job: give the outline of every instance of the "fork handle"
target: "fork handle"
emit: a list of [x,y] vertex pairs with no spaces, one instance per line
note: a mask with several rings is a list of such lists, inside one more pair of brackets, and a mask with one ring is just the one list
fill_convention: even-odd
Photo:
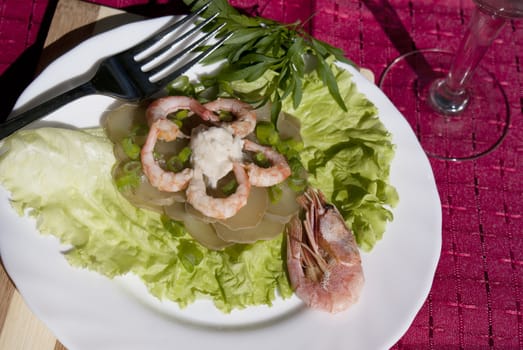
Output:
[[10,135],[21,128],[35,121],[44,117],[54,111],[74,100],[87,95],[93,94],[96,92],[93,86],[90,82],[87,82],[71,89],[46,101],[35,107],[21,113],[1,124],[0,125],[0,140]]

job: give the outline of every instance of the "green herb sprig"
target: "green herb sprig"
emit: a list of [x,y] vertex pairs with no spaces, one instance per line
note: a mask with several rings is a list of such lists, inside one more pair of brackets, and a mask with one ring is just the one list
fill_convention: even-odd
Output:
[[[225,0],[210,1],[209,7],[202,15],[207,17],[220,12],[213,27],[224,24],[223,34],[233,33],[231,37],[219,48],[206,58],[204,62],[208,64],[224,60],[226,64],[216,78],[220,80],[230,82],[240,80],[251,82],[263,76],[268,71],[275,72],[259,90],[259,98],[257,102],[261,105],[267,102],[272,102],[271,114],[274,123],[281,109],[282,100],[291,96],[295,108],[300,104],[302,97],[303,77],[311,71],[315,69],[337,104],[346,112],[347,108],[339,92],[335,76],[326,60],[330,55],[339,61],[354,65],[351,61],[345,58],[342,50],[314,38],[304,30],[301,21],[290,24],[284,24],[264,18],[242,15]],[[204,5],[206,1],[184,1],[189,2],[193,11]]]

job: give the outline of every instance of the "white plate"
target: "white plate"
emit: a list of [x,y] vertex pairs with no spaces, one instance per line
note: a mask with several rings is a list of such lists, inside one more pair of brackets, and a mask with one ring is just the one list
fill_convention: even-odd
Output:
[[[215,349],[248,348],[252,350],[317,348],[322,349],[387,349],[395,343],[408,328],[429,292],[441,249],[441,207],[430,164],[406,121],[381,91],[349,66],[358,87],[377,107],[383,123],[392,132],[397,149],[397,155],[392,164],[391,181],[400,194],[400,204],[394,211],[395,218],[382,239],[371,252],[362,256],[366,283],[360,302],[345,313],[334,315],[302,308],[298,299],[280,301],[272,308],[254,307],[225,316],[205,302],[197,302],[182,312],[173,303],[160,303],[146,293],[143,286],[131,277],[109,280],[95,273],[70,267],[60,252],[60,246],[55,238],[39,236],[33,220],[18,217],[9,205],[7,192],[0,187],[0,252],[7,271],[31,309],[69,350],[116,349],[136,350],[153,349],[157,350],[189,347],[193,349]],[[100,58],[129,47],[166,23],[170,18],[160,18],[123,26],[90,39],[55,61],[28,87],[18,102],[17,107],[50,89],[62,88],[90,70]],[[115,101],[104,96],[89,96],[67,105],[46,119],[83,127],[98,125],[100,114]]]

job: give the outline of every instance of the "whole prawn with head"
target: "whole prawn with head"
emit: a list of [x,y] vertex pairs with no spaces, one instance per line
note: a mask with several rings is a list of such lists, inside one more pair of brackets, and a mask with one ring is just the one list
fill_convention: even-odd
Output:
[[287,265],[290,282],[297,296],[304,301],[307,306],[335,313],[345,310],[358,300],[364,283],[364,279],[360,256],[357,245],[351,231],[347,227],[342,217],[334,206],[326,203],[324,196],[319,192],[309,188],[298,200],[305,212],[303,221],[296,215],[287,227]]

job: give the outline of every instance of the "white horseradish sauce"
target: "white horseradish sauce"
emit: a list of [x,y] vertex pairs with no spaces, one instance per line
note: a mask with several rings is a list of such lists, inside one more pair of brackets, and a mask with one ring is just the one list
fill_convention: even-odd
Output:
[[232,169],[233,162],[242,160],[242,154],[243,142],[241,138],[234,136],[227,129],[216,127],[212,127],[199,132],[191,137],[190,145],[192,150],[191,160],[194,168],[199,168],[206,176],[209,185],[215,188],[219,179],[228,174]]

